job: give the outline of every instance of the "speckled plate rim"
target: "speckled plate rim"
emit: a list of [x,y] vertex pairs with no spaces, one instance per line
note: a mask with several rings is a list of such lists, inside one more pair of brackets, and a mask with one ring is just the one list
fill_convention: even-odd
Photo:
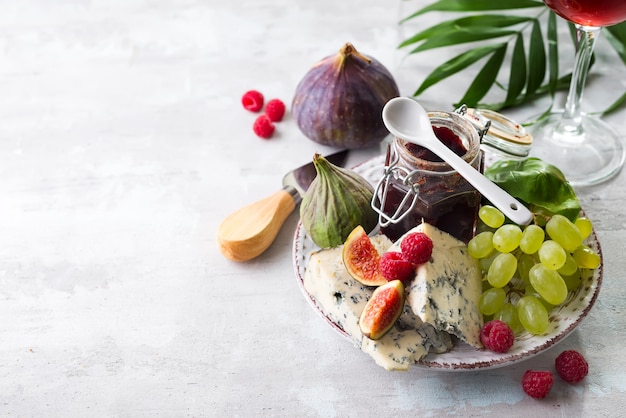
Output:
[[[604,263],[600,243],[594,230],[585,243],[599,253],[601,260],[601,264],[590,277],[586,278],[576,291],[570,294],[564,303],[550,312],[551,328],[545,335],[537,336],[526,333],[519,335],[513,346],[507,353],[501,354],[474,348],[463,342],[458,342],[449,352],[441,354],[430,354],[414,364],[418,367],[448,371],[472,371],[497,368],[514,364],[528,359],[552,347],[567,337],[581,322],[585,318],[597,299],[602,281]],[[294,234],[293,249],[293,265],[298,284],[305,298],[317,313],[338,333],[352,341],[353,340],[341,327],[325,314],[322,308],[304,287],[304,277],[310,254],[319,249],[306,233],[299,221]],[[353,168],[374,185],[382,174],[385,156],[377,156]]]

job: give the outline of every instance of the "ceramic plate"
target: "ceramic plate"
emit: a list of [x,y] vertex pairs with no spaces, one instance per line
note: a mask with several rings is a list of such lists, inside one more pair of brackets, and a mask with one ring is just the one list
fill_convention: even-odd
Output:
[[[585,279],[576,291],[570,294],[564,303],[550,312],[551,327],[545,335],[537,336],[527,333],[517,334],[515,344],[507,353],[500,354],[485,350],[478,350],[462,342],[457,343],[453,349],[443,354],[430,354],[415,364],[416,366],[453,371],[467,371],[494,368],[509,365],[532,357],[548,349],[562,340],[577,327],[586,316],[596,300],[601,286],[603,266],[602,262],[592,276]],[[304,230],[301,223],[298,223],[295,233],[293,251],[295,272],[298,283],[305,297],[311,305],[331,327],[344,336],[350,338],[337,323],[324,314],[323,309],[305,288],[303,282],[306,269],[311,252],[319,250]],[[379,156],[353,168],[375,185],[383,174],[384,157]],[[594,231],[585,243],[595,249],[602,259],[600,244]]]

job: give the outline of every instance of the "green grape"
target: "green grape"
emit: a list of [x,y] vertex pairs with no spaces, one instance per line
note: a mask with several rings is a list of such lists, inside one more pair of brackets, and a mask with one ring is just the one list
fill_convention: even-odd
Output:
[[495,257],[490,266],[487,273],[487,278],[490,284],[494,287],[500,288],[505,286],[510,281],[517,269],[517,261],[516,257],[509,253],[500,253]]
[[574,223],[564,216],[556,214],[552,216],[547,223],[545,228],[547,233],[551,239],[559,243],[563,248],[569,252],[572,252],[582,244],[582,236],[579,230]]
[[522,235],[522,231],[520,227],[516,225],[512,224],[508,224],[502,226],[494,232],[493,238],[493,242],[494,248],[503,253],[509,253],[516,249],[519,245]]
[[554,305],[553,305],[548,302],[544,299],[537,293],[534,295],[546,309],[548,312],[552,311],[550,310],[556,306]]
[[468,243],[468,252],[473,258],[480,259],[487,257],[494,249],[492,240],[493,238],[493,233],[488,231],[486,232],[482,232],[474,236]]
[[517,309],[513,304],[509,303],[504,303],[500,310],[494,314],[494,318],[502,321],[508,324],[511,329],[515,334],[523,330],[523,327],[520,322],[518,316]]
[[529,280],[528,282],[525,282],[526,286],[525,286],[523,294],[526,295],[533,295],[539,297],[538,293],[536,291],[533,287]]
[[584,217],[578,217],[574,223],[578,229],[580,233],[583,240],[584,240],[589,237],[592,231],[593,227],[592,223],[588,218]]
[[519,321],[526,330],[533,334],[537,335],[545,333],[549,326],[549,322],[548,311],[540,301],[539,299],[531,295],[526,295],[519,299],[517,303],[517,310]]
[[518,260],[518,272],[519,278],[527,282],[529,281],[528,275],[529,271],[536,263],[532,256],[528,254],[522,253]]
[[566,258],[565,262],[563,266],[557,270],[559,274],[563,276],[572,275],[578,270],[578,266],[576,261],[570,253],[566,253]]
[[540,262],[549,269],[553,270],[557,270],[561,268],[565,264],[566,260],[566,252],[560,244],[553,240],[545,240],[542,244],[538,252]]
[[495,230],[495,228],[492,228],[482,222],[477,222],[475,233],[476,234],[478,234],[482,232],[492,232],[492,234]]
[[479,260],[479,263],[481,267],[482,271],[487,272],[493,261],[500,253],[496,251],[493,251],[490,255],[486,257]]
[[568,291],[572,291],[575,290],[581,285],[582,281],[581,271],[578,268],[575,273],[571,275],[562,275],[563,280],[564,280],[567,287]]
[[498,209],[490,205],[483,205],[479,210],[478,214],[483,223],[492,228],[498,228],[504,224],[505,218],[502,212]]
[[559,305],[567,298],[568,290],[565,281],[556,271],[548,269],[541,263],[535,265],[530,269],[529,274],[530,283],[537,292],[544,300],[552,305]]
[[502,308],[506,298],[506,292],[501,288],[492,288],[483,292],[479,301],[479,308],[480,312],[484,315],[492,315]]
[[545,238],[545,233],[543,229],[537,225],[532,224],[526,227],[523,232],[519,245],[520,249],[527,254],[532,254],[536,253],[539,249]]
[[586,245],[582,245],[573,252],[572,256],[580,268],[593,269],[597,268],[600,264],[601,260],[599,255],[592,249]]

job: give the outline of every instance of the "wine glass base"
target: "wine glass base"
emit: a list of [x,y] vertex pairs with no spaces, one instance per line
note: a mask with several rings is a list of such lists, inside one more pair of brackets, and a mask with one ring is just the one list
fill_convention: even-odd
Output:
[[567,135],[562,133],[558,127],[561,121],[562,111],[558,111],[553,113],[536,123],[527,127],[528,132],[533,136],[534,141],[530,152],[530,156],[539,158],[559,168],[572,186],[587,186],[604,182],[617,174],[624,163],[626,149],[622,140],[608,124],[598,118],[586,114],[582,114],[582,132],[575,134]]

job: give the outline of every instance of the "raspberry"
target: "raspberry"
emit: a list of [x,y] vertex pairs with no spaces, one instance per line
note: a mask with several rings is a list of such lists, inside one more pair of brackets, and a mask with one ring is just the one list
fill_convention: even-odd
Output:
[[551,389],[554,382],[553,374],[549,371],[539,371],[527,370],[522,378],[522,387],[525,393],[534,398],[538,399],[545,398]]
[[485,347],[492,351],[499,353],[505,353],[510,349],[514,342],[514,334],[510,327],[505,322],[498,320],[491,320],[482,327],[480,334],[480,338]]
[[414,267],[410,262],[406,260],[400,252],[395,252],[391,251],[383,254],[380,261],[380,267],[381,273],[388,281],[399,280],[404,283],[410,279],[415,272]]
[[257,112],[261,110],[263,106],[264,100],[263,95],[259,92],[255,90],[250,90],[245,93],[242,97],[241,101],[244,108],[248,110],[253,112]]
[[265,114],[261,114],[263,115],[258,116],[253,125],[253,129],[256,135],[262,138],[267,139],[271,137],[274,131],[275,127],[271,120]]
[[555,367],[558,375],[564,380],[569,383],[579,383],[588,373],[588,364],[584,357],[578,352],[574,350],[565,350],[555,359]]
[[272,99],[266,104],[265,113],[269,118],[272,122],[277,122],[281,121],[284,115],[286,110],[285,105],[281,100],[277,99]]
[[430,259],[433,247],[433,242],[426,234],[419,232],[415,232],[406,236],[400,244],[401,250],[405,258],[414,265],[418,265],[424,263]]

